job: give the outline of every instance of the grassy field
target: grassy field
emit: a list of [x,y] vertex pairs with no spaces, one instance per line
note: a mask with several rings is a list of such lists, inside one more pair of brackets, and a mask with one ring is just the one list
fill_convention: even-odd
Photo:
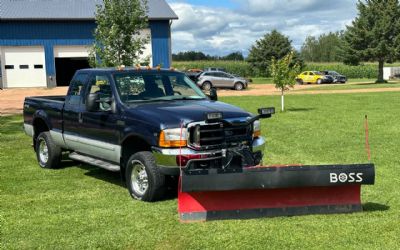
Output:
[[[65,163],[60,170],[43,170],[38,167],[29,138],[23,134],[21,116],[0,117],[0,188],[1,192],[0,215],[1,244],[4,249],[23,249],[40,248],[47,249],[70,248],[78,249],[91,248],[128,249],[297,249],[399,249],[400,243],[400,178],[400,143],[400,93],[366,93],[366,94],[290,96],[286,97],[288,111],[284,113],[279,112],[271,119],[262,121],[263,134],[267,137],[268,146],[265,152],[265,162],[269,164],[301,163],[308,164],[365,162],[363,118],[368,113],[370,121],[370,140],[373,160],[376,164],[376,185],[363,187],[362,194],[364,212],[344,215],[323,215],[224,221],[188,224],[179,224],[175,198],[151,204],[132,200],[123,186],[118,175],[83,164]],[[260,106],[279,106],[279,96],[262,97],[230,97],[221,99],[253,112]]]
[[372,81],[373,82],[366,82],[358,83],[354,82],[350,84],[339,84],[332,85],[328,84],[320,85],[314,85],[316,86],[308,89],[300,90],[303,91],[326,90],[339,90],[356,89],[360,89],[381,88],[400,88],[400,81],[390,81],[389,83],[377,84]]

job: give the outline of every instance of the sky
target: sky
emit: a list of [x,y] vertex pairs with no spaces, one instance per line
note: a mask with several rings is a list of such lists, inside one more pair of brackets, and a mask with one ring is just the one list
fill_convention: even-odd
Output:
[[172,47],[173,53],[192,50],[201,51],[207,54],[223,56],[233,52],[239,51],[246,55],[253,44],[265,34],[275,29],[289,37],[294,47],[299,50],[307,36],[318,36],[325,33],[343,30],[355,17],[357,13],[355,0],[238,0],[166,0],[180,19],[172,22]]

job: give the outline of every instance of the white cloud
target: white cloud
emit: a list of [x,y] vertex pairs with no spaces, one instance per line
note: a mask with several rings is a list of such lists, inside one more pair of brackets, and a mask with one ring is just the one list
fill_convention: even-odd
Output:
[[323,33],[342,30],[356,15],[355,4],[347,0],[327,1],[322,2],[317,0],[268,0],[249,0],[241,1],[237,0],[239,8],[235,9],[221,8],[214,8],[206,6],[192,5],[182,2],[171,2],[171,6],[178,16],[179,20],[174,21],[172,27],[173,52],[192,50],[202,51],[214,55],[225,55],[231,52],[241,51],[246,55],[252,44],[266,33],[276,29],[290,38],[296,48],[300,48],[305,38],[310,35],[317,36]]

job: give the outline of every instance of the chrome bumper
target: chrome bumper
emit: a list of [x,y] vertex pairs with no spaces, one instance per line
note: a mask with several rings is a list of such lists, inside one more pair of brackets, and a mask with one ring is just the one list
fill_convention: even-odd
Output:
[[[214,157],[222,154],[222,150],[200,151],[193,150],[187,147],[179,149],[180,148],[169,149],[154,147],[153,146],[152,150],[156,160],[156,164],[161,168],[168,172],[168,169],[180,170],[176,160],[176,156],[183,155],[204,155],[208,158]],[[265,146],[265,141],[263,137],[259,137],[253,141],[252,148],[253,146],[253,153],[259,152],[263,153]]]

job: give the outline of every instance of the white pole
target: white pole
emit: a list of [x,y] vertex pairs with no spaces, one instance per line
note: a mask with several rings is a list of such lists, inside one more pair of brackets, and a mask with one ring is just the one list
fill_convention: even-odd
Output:
[[281,95],[281,109],[283,113],[284,110],[284,95]]

